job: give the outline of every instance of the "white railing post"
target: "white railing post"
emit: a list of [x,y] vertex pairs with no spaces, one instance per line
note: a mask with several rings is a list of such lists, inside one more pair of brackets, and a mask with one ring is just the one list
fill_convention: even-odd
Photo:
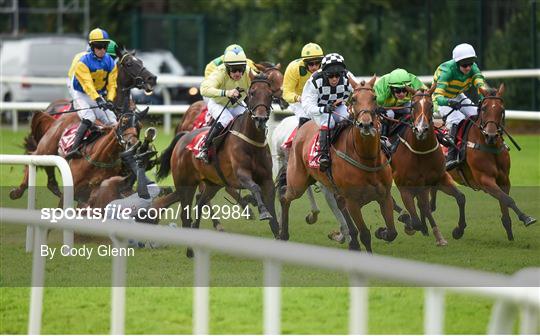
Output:
[[[112,276],[111,299],[111,335],[121,335],[125,334],[125,289],[127,270],[127,255],[112,256]],[[115,236],[111,236],[114,248],[118,248],[125,249],[127,246],[127,240]]]
[[264,260],[264,301],[263,306],[264,330],[264,334],[271,335],[277,335],[281,334],[281,278],[281,263],[271,260]]
[[492,335],[497,334],[513,334],[513,329],[515,320],[517,316],[517,307],[513,304],[505,300],[497,300],[492,308],[492,312],[488,327],[487,333]]
[[368,315],[368,298],[367,283],[365,278],[352,272],[349,276],[350,285],[349,286],[350,297],[349,318],[349,334],[367,334],[368,328],[367,329]]
[[18,130],[18,110],[13,109],[11,112],[12,118],[12,130],[13,132],[17,132]]
[[47,231],[45,228],[37,226],[34,232],[33,262],[32,267],[32,277],[29,319],[28,324],[28,334],[33,335],[40,334],[41,328],[44,283],[45,273],[45,256],[41,256],[41,246],[46,244],[46,237]]
[[[63,189],[63,209],[73,208],[74,196],[74,189],[73,180],[70,167],[66,160],[63,157],[57,164],[60,171],[62,177]],[[69,230],[63,230],[63,244],[70,247],[74,246],[74,232]]]
[[[528,305],[524,305],[521,310],[520,327],[520,334],[525,335],[536,334],[540,333],[540,327],[539,322],[540,310]],[[538,299],[540,300],[540,296]]]
[[425,289],[424,312],[424,333],[431,335],[443,334],[444,328],[445,297],[445,291],[439,288],[429,287]]
[[[27,209],[31,210],[35,210],[36,200],[36,166],[30,163],[28,166],[28,194]],[[33,248],[34,240],[34,226],[27,226],[26,231],[26,252],[31,252]]]
[[193,334],[209,334],[209,291],[210,259],[210,255],[208,250],[202,249],[194,249],[194,289],[193,312]]

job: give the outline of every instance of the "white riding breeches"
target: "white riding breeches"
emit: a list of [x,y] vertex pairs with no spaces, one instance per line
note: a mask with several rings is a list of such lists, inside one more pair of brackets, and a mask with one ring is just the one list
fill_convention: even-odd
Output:
[[312,118],[320,128],[325,129],[334,129],[335,123],[345,119],[348,117],[348,112],[347,108],[344,104],[340,104],[342,105],[337,106],[334,112],[332,113],[330,119],[328,113],[319,113],[311,116]]
[[81,119],[88,119],[93,123],[97,120],[99,120],[106,125],[113,125],[117,123],[116,115],[112,111],[108,110],[103,110],[97,107],[97,103],[84,93],[75,90],[70,87],[70,93],[73,99],[73,102],[75,109],[83,109],[77,112]]
[[[452,108],[448,106],[439,106],[438,112],[441,117],[447,116],[445,125],[447,129],[450,129],[452,125],[457,125],[461,121],[467,117],[473,116],[477,115],[477,106],[464,106],[459,109],[452,112]],[[461,93],[455,98],[451,99],[451,100],[460,102],[462,104],[472,104],[472,102],[465,94]]]
[[305,118],[310,118],[309,116],[304,110],[301,103],[299,102],[297,102],[289,105],[289,109],[294,112],[294,115],[298,118],[296,119]]
[[[245,108],[239,105],[232,107],[226,107],[223,105],[216,103],[213,99],[209,99],[207,106],[208,106],[208,110],[212,117],[217,121],[225,128],[233,119],[235,117],[241,114],[245,111]],[[219,116],[219,121],[218,119]]]

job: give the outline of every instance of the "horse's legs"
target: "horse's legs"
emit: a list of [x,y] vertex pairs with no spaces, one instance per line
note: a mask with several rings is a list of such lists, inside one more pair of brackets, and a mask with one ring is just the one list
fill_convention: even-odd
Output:
[[380,208],[381,213],[385,221],[386,229],[380,227],[376,230],[375,235],[377,238],[382,239],[389,242],[393,241],[397,237],[397,232],[395,228],[393,214],[393,200],[389,192],[388,195],[383,199],[378,201]]
[[28,187],[29,173],[29,167],[25,165],[23,179],[19,187],[11,190],[9,195],[12,200],[19,199],[23,195],[25,191]]
[[[209,206],[211,211],[212,207],[210,201],[216,194],[222,186],[215,185],[205,184],[205,188],[203,188],[202,192],[199,197],[196,203],[197,211],[198,215],[191,224],[191,228],[199,229],[200,224],[202,211],[202,207],[205,205]],[[213,215],[212,211],[209,212]]]
[[[504,205],[500,200],[499,203],[501,211],[502,216],[501,217],[502,224],[506,231],[508,240],[512,241],[514,239],[512,231],[512,223],[511,218],[509,214],[508,206]],[[509,184],[508,186],[503,186],[503,191],[507,194],[509,194],[510,188]]]
[[516,214],[521,221],[527,226],[532,224],[536,222],[536,219],[523,213],[517,206],[514,200],[506,193],[499,187],[493,178],[485,175],[480,178],[482,189],[498,200],[502,204],[507,207],[511,208]]
[[344,243],[349,235],[349,229],[344,215],[338,206],[336,199],[333,193],[324,186],[322,188],[326,201],[334,215],[338,221],[339,225],[339,232],[333,231],[327,236],[332,240],[334,240],[340,243]]
[[[466,200],[465,196],[455,185],[449,174],[445,174],[445,176],[441,184],[438,185],[438,189],[451,196],[454,197],[459,208],[459,215],[458,226],[452,231],[452,235],[454,239],[458,239],[462,237],[466,226],[465,211],[465,206]],[[433,212],[435,200],[436,194],[437,189],[434,187],[431,192],[431,208]]]
[[275,206],[275,187],[273,182],[271,178],[262,182],[261,186],[263,201],[269,211],[271,215],[269,221],[269,225],[272,232],[275,238],[279,238],[279,226],[276,213]]
[[[399,188],[400,192],[404,205],[411,217],[411,224],[413,229],[417,231],[421,231],[425,236],[427,233],[427,228],[422,225],[416,210],[416,206],[414,201],[414,197],[411,191],[407,188]],[[406,234],[411,234],[408,227],[406,225],[405,230]]]
[[360,245],[358,239],[358,235],[359,233],[357,228],[346,207],[346,203],[343,197],[339,197],[335,196],[336,203],[346,222],[347,227],[350,235],[349,250],[355,250],[360,251]]
[[257,201],[259,213],[259,220],[266,220],[271,218],[272,216],[264,204],[261,191],[261,187],[254,182],[250,172],[244,169],[239,169],[237,173],[237,177],[243,188],[249,189]]
[[425,187],[427,188],[419,193],[418,198],[419,207],[422,218],[423,225],[425,225],[425,218],[427,217],[435,237],[437,246],[446,246],[448,243],[444,238],[442,234],[433,217],[430,206],[429,199],[430,187]]
[[[195,192],[196,192],[197,186],[183,186],[179,191],[177,187],[176,193],[178,193],[178,197],[181,204],[181,212],[182,228],[191,228],[191,222],[190,217],[192,204]],[[194,256],[193,250],[189,246],[186,252],[186,256],[190,258]]]
[[233,197],[234,200],[239,204],[243,211],[247,206],[249,216],[248,219],[252,221],[255,217],[253,212],[249,206],[253,199],[254,205],[257,205],[255,200],[254,200],[252,195],[248,195],[244,197],[241,196],[239,190],[236,189],[231,187],[226,187],[226,192]]
[[46,166],[45,169],[47,176],[47,186],[48,188],[52,193],[58,197],[61,197],[61,194],[58,183],[55,176],[55,168],[51,166]]
[[295,172],[293,178],[288,178],[287,182],[287,186],[284,193],[279,197],[282,210],[281,217],[279,239],[284,240],[288,240],[289,238],[288,224],[290,203],[294,200],[298,198],[304,193],[307,188],[307,177],[304,172]]
[[366,248],[367,252],[372,253],[371,242],[371,236],[370,232],[365,223],[361,211],[361,207],[357,203],[350,199],[346,199],[346,207],[353,220],[357,227],[360,233],[360,240]]
[[[437,188],[433,187],[430,191],[430,208],[432,212],[435,212],[436,210],[436,202]],[[452,184],[453,186],[453,183]]]
[[397,219],[401,222],[405,224],[405,225],[409,230],[413,230],[412,226],[411,225],[411,219],[409,214],[404,209],[399,206],[393,197],[392,198],[393,206],[393,210],[399,214]]
[[306,214],[305,221],[309,224],[313,224],[317,221],[320,210],[318,207],[314,197],[313,191],[311,186],[308,186],[307,191],[308,198],[310,202],[311,207],[311,211],[307,216]]

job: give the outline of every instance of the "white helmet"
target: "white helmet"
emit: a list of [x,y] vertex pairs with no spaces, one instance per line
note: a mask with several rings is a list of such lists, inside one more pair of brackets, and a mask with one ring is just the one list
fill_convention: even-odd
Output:
[[477,57],[474,49],[470,44],[464,43],[456,46],[453,50],[452,55],[453,59],[455,62],[459,62],[461,60],[469,58],[475,58]]

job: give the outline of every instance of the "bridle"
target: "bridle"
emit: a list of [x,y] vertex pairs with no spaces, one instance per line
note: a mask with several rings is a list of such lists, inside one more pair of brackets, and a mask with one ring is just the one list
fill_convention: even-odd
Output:
[[[138,129],[139,131],[138,122],[138,116],[136,112],[127,112],[122,114],[119,121],[118,126],[115,131],[116,140],[117,140],[119,144],[126,148],[129,143],[129,140],[134,137],[138,138]],[[137,131],[136,133],[130,132],[126,134],[123,133],[130,128],[135,128]],[[126,124],[123,124],[123,122],[126,118],[127,120]]]
[[139,70],[131,71],[131,64],[124,64],[125,61],[127,56],[132,56],[130,57],[135,58],[133,55],[128,52],[126,52],[121,58],[118,64],[122,66],[131,79],[133,79],[134,83],[134,84],[130,86],[122,89],[126,91],[129,90],[133,88],[144,89],[143,85],[145,81],[141,75],[146,69],[143,64]]
[[[374,121],[377,118],[374,118],[375,113],[375,109],[365,109],[355,110],[354,105],[355,104],[352,104],[349,112],[352,116],[352,122],[353,126],[358,128],[362,128],[364,127],[360,121],[358,120],[362,115],[366,113],[370,113]],[[375,96],[374,91],[372,88],[366,87],[358,87],[354,89],[353,94],[359,91],[365,90],[366,91],[370,91],[374,98]]]
[[[267,120],[270,116],[272,109],[271,103],[269,104],[263,103],[259,103],[254,106],[251,106],[251,99],[249,99],[247,106],[247,110],[250,115],[251,119],[260,119],[262,118],[255,115],[255,111],[258,107],[263,106],[265,109],[267,114],[266,118]],[[255,77],[251,82],[250,86],[249,91],[251,91],[252,86],[257,83],[263,83],[267,84],[269,88],[272,93],[272,97],[274,97],[273,92],[271,88],[271,83],[268,79],[266,76],[266,78],[262,77]]]
[[[485,137],[490,136],[485,129],[490,123],[494,124],[497,130],[496,135],[498,136],[502,136],[504,130],[505,118],[505,110],[503,106],[504,101],[502,97],[494,96],[488,96],[483,98],[482,102],[479,107],[479,115],[478,122],[477,126]],[[486,110],[485,102],[490,99],[500,100],[501,104],[502,112],[501,116],[501,120],[497,121],[493,120],[484,121],[484,114]]]

